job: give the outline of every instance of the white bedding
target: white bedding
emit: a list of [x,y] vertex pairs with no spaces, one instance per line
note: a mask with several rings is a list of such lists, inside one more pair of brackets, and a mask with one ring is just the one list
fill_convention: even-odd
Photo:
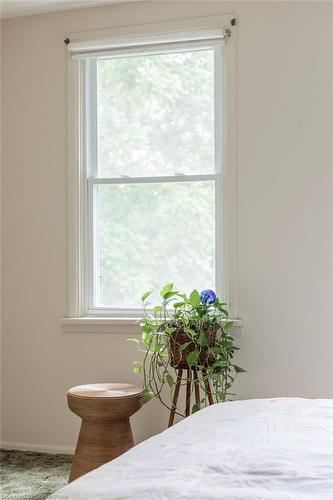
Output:
[[294,398],[278,398],[274,399],[250,400],[217,404],[200,411],[171,428],[135,447],[117,459],[80,478],[58,492],[54,498],[62,498],[66,500],[107,500],[111,499],[126,500],[172,499],[265,500],[279,499],[320,500],[333,500],[333,400],[309,400]]

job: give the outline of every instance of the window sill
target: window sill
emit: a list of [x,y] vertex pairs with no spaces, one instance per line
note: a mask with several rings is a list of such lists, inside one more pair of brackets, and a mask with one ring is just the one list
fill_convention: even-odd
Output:
[[[79,317],[77,318],[61,318],[60,321],[63,333],[86,334],[124,334],[129,335],[134,334],[138,334],[140,331],[139,325],[140,319],[136,318],[116,318],[94,317]],[[241,337],[241,330],[243,325],[242,320],[238,318],[234,319],[229,319],[233,322],[233,326],[230,331],[233,336],[237,337]]]

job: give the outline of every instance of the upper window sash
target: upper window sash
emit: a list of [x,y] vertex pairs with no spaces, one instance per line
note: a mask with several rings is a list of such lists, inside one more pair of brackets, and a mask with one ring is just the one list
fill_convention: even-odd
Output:
[[[182,164],[176,168],[174,174],[136,176],[127,171],[123,177],[108,175],[100,175],[98,164],[99,160],[98,155],[98,126],[97,83],[98,73],[97,68],[98,62],[101,58],[96,56],[83,59],[81,62],[82,66],[85,95],[84,105],[85,127],[85,146],[86,144],[85,156],[86,174],[88,178],[106,178],[124,179],[114,182],[125,183],[127,178],[131,182],[136,182],[135,177],[139,183],[144,178],[148,179],[155,177],[165,178],[166,183],[168,178],[172,178],[184,176],[189,180],[204,180],[204,174],[210,178],[215,174],[220,174],[222,170],[223,154],[222,150],[223,144],[223,111],[222,107],[223,101],[223,44],[221,40],[212,45],[209,40],[202,40],[201,50],[203,49],[212,50],[214,61],[213,65],[214,77],[214,108],[213,112],[214,118],[214,171],[205,174],[205,167],[200,174],[182,172]],[[168,53],[193,52],[192,45],[188,42],[178,44],[177,50],[170,48],[163,53]],[[148,55],[138,48],[128,50],[128,56],[135,55],[143,56]],[[157,55],[161,54],[160,47],[150,47],[149,54]],[[117,58],[120,56],[112,54],[108,59],[113,57]],[[120,57],[127,57],[123,55]]]

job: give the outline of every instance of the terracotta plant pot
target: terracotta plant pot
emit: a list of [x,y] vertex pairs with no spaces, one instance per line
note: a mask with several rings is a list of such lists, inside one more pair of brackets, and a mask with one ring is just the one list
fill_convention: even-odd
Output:
[[[190,336],[182,329],[179,329],[171,334],[168,347],[170,359],[170,365],[175,368],[189,369],[189,366],[186,360],[189,353],[197,349],[196,344],[192,341]],[[202,348],[199,360],[199,363],[204,366],[208,366],[214,363],[214,357],[212,354],[208,354],[208,349],[207,348]],[[215,345],[218,327],[215,327],[204,333],[207,335],[208,346],[211,347]],[[185,349],[181,351],[181,346],[188,342],[191,342]]]

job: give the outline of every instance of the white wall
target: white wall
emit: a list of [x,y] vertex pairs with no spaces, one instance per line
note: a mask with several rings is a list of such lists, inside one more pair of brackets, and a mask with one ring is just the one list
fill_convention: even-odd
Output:
[[[48,14],[5,20],[2,31],[3,167],[3,391],[3,440],[8,443],[23,443],[51,447],[71,447],[75,441],[79,421],[66,408],[65,392],[70,386],[95,381],[138,381],[131,371],[131,362],[136,358],[135,347],[125,341],[126,335],[93,335],[63,334],[57,320],[66,314],[66,156],[67,152],[66,51],[63,40],[69,32],[99,29],[114,26],[234,12],[238,20],[237,63],[238,91],[238,267],[239,312],[244,322],[239,363],[249,371],[239,380],[237,391],[240,398],[279,396],[333,397],[333,338],[331,321],[333,280],[332,247],[332,6],[332,2],[158,2],[154,1]],[[165,427],[166,415],[157,404],[150,404],[134,420],[134,430],[139,440]]]

